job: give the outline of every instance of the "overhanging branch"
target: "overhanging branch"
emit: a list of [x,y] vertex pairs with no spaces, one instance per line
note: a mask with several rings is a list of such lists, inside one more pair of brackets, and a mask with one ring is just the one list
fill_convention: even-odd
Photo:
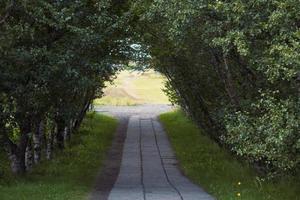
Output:
[[9,6],[7,8],[3,17],[2,15],[0,18],[0,24],[1,26],[4,22],[5,24],[5,22],[10,15],[12,11],[15,4],[15,0],[11,0],[11,2]]

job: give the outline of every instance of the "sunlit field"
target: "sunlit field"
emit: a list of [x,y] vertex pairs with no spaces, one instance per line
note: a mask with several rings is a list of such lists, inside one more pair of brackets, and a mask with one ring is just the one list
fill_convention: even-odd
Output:
[[108,83],[107,87],[104,91],[104,96],[100,99],[96,99],[94,102],[95,105],[109,105],[126,106],[144,104],[168,104],[170,103],[167,96],[163,92],[164,87],[164,83],[166,80],[163,76],[158,73],[151,70],[143,73],[139,72],[123,71],[119,74],[112,84]]

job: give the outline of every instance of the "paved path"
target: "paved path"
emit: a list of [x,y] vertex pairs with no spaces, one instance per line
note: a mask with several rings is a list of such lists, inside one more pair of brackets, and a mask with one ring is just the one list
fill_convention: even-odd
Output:
[[[182,175],[178,168],[176,159],[170,145],[167,137],[161,125],[156,118],[158,114],[164,111],[170,110],[170,107],[156,106],[144,106],[144,113],[142,107],[132,107],[120,108],[108,113],[115,115],[127,115],[129,119],[128,124],[127,133],[123,148],[123,152],[120,170],[119,174],[115,183],[107,198],[109,200],[212,200],[214,199],[199,187],[195,185]],[[111,109],[101,107],[102,111]]]

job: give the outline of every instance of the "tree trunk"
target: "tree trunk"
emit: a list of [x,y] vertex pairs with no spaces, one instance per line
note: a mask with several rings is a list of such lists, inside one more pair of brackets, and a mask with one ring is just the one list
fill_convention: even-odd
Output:
[[73,129],[73,133],[76,133],[80,127],[81,124],[84,118],[92,103],[92,100],[95,95],[95,94],[94,90],[89,90],[91,91],[87,91],[85,95],[85,99],[83,105],[82,103],[82,108],[80,112],[79,111],[78,115],[76,115],[73,123],[74,123]]
[[219,140],[220,132],[218,129],[219,125],[212,117],[208,106],[205,102],[203,94],[199,85],[194,84],[199,84],[199,80],[197,74],[197,70],[194,70],[196,66],[193,66],[193,64],[183,58],[173,57],[171,59],[171,66],[178,66],[175,68],[167,67],[160,71],[166,75],[172,87],[176,89],[177,96],[179,97],[181,102],[181,106],[196,123],[202,128],[208,131],[211,138],[215,141],[220,144]]
[[30,171],[32,168],[34,160],[33,157],[32,141],[30,140],[29,140],[26,148],[25,157],[25,161],[26,171]]
[[64,130],[64,139],[65,143],[66,143],[70,142],[71,138],[71,134],[70,129],[67,125]]
[[234,60],[240,68],[241,70],[241,75],[248,81],[245,81],[245,84],[249,85],[253,88],[256,88],[257,86],[256,82],[257,80],[257,76],[253,70],[249,67],[248,67],[246,63],[240,55],[235,51],[233,55]]
[[17,145],[16,145],[9,139],[5,136],[4,140],[7,152],[8,153],[8,157],[10,161],[11,170],[13,174],[20,174],[21,170],[21,166],[20,159],[18,155],[18,150]]
[[18,146],[10,140],[10,139],[7,134],[7,131],[4,124],[1,124],[1,129],[3,136],[1,139],[3,140],[5,150],[6,150],[10,164],[11,170],[13,174],[21,174],[22,169],[21,164],[20,156],[19,155]]
[[11,170],[13,174],[21,174],[22,168],[21,170],[21,165],[20,161],[21,162],[17,154],[12,152],[9,152],[8,155],[9,161],[10,159],[10,164]]
[[215,68],[217,73],[224,84],[226,92],[229,97],[231,104],[236,107],[235,108],[239,109],[240,107],[240,100],[238,94],[237,96],[237,91],[232,78],[231,71],[230,71],[227,59],[225,56],[225,55],[220,56],[215,52],[211,48],[212,58],[212,64]]
[[40,121],[36,124],[36,128],[33,136],[34,152],[34,163],[37,164],[40,162],[41,158],[42,143],[42,139],[44,132],[44,122],[42,121]]
[[21,128],[21,135],[19,145],[14,144],[7,136],[4,137],[6,149],[7,149],[8,155],[10,161],[11,169],[14,174],[20,175],[25,173],[26,171],[26,159],[30,155],[25,153],[30,151],[27,149],[29,138],[30,130],[30,126],[26,127]]
[[229,68],[228,61],[225,55],[223,55],[224,66],[225,78],[226,76],[225,83],[226,87],[231,100],[235,106],[239,108],[240,106],[240,101],[239,97],[237,93],[236,87],[235,87],[231,72]]
[[83,108],[75,122],[74,128],[74,132],[76,132],[79,128],[89,108],[91,103],[89,100],[83,107]]
[[54,144],[54,133],[56,132],[55,128],[56,130],[55,126],[53,126],[49,133],[49,134],[47,142],[47,146],[46,155],[47,160],[51,160],[53,156]]
[[64,145],[64,139],[65,123],[62,121],[64,120],[59,120],[55,123],[57,123],[56,140],[57,147],[61,150],[63,150],[65,146]]
[[23,124],[21,124],[20,129],[21,134],[20,139],[20,141],[18,147],[18,157],[20,164],[20,171],[17,173],[21,174],[24,174],[26,171],[26,165],[25,160],[26,162],[25,156],[27,147],[29,140],[29,136],[31,132],[31,125],[30,120],[24,120]]

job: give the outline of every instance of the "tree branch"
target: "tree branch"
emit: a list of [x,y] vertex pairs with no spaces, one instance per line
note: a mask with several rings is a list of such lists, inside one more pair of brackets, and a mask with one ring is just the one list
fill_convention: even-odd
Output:
[[11,2],[9,6],[7,8],[5,12],[4,16],[0,17],[0,25],[4,23],[5,23],[5,22],[10,15],[12,11],[15,4],[15,0],[11,0]]

